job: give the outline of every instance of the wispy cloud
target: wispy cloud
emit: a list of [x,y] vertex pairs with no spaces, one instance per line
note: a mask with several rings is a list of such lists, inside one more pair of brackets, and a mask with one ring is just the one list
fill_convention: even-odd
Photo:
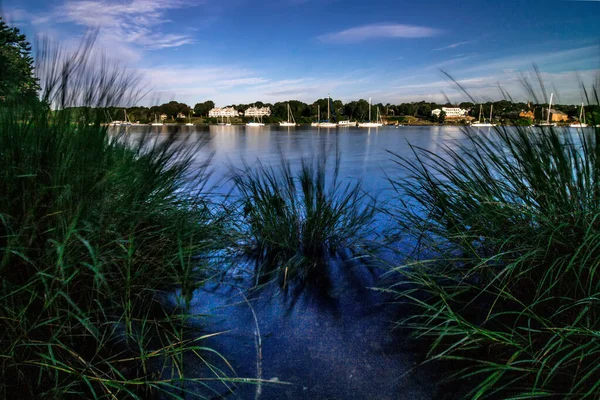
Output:
[[333,43],[353,43],[362,42],[373,39],[390,38],[424,38],[438,35],[442,32],[437,29],[429,27],[400,24],[372,24],[355,27],[337,32],[326,34],[318,37],[321,41]]
[[171,22],[167,16],[170,10],[199,5],[203,2],[184,0],[171,0],[167,2],[159,0],[131,0],[127,1],[103,0],[99,1],[85,0],[68,0],[56,7],[51,14],[36,19],[34,23],[58,22],[71,23],[88,28],[100,28],[104,41],[111,41],[139,46],[150,49],[158,49],[181,46],[195,42],[192,37],[186,34],[169,32],[166,28]]
[[463,42],[459,42],[448,45],[443,47],[432,49],[432,51],[438,51],[452,49],[468,44],[475,42],[473,41],[461,41]]
[[467,55],[463,54],[444,61],[437,62],[427,66],[423,69],[429,70],[436,69],[442,69],[458,65],[465,61],[473,59],[476,56],[473,54]]

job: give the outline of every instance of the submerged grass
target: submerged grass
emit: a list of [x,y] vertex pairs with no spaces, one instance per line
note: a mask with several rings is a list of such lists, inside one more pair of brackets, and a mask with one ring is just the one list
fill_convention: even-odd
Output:
[[[192,174],[189,168],[196,143],[184,143],[173,135],[159,142],[143,138],[133,141],[120,135],[112,135],[99,123],[104,118],[93,111],[75,116],[65,109],[71,105],[107,106],[123,104],[139,92],[134,77],[93,58],[93,34],[73,53],[68,55],[46,44],[37,59],[37,71],[44,89],[41,102],[23,102],[19,99],[7,99],[0,108],[0,398],[148,398],[158,394],[175,397],[186,392],[186,380],[202,383],[203,379],[225,380],[224,373],[210,365],[210,376],[189,378],[183,362],[184,355],[195,354],[200,362],[205,362],[204,354],[212,351],[202,346],[202,337],[188,335],[185,322],[190,316],[185,306],[194,289],[198,287],[205,256],[220,246],[222,224],[212,211],[207,198],[195,191],[181,191],[185,180],[200,188],[205,180],[201,173]],[[168,308],[162,300],[165,291],[178,287],[183,293],[182,307]]]
[[240,200],[247,236],[246,244],[257,258],[257,276],[261,278],[277,272],[284,283],[296,276],[302,279],[323,277],[328,259],[338,251],[345,249],[359,251],[372,229],[372,220],[375,212],[374,201],[361,187],[361,182],[342,183],[339,178],[340,158],[338,154],[332,172],[328,173],[326,155],[316,159],[303,158],[299,171],[293,172],[289,162],[282,156],[279,168],[258,163],[257,167],[234,171],[233,180],[240,194]]
[[[489,134],[465,132],[467,141],[457,149],[436,153],[415,146],[413,158],[395,157],[398,167],[411,172],[409,180],[389,179],[399,195],[405,199],[402,206],[390,213],[404,233],[412,237],[421,256],[393,270],[403,277],[391,290],[416,306],[416,313],[399,322],[430,343],[430,360],[450,360],[456,369],[451,379],[468,379],[471,390],[469,397],[533,398],[538,397],[574,398],[597,398],[600,394],[600,336],[600,129],[569,131],[557,128],[534,129],[499,127]],[[598,91],[585,92],[598,104]]]

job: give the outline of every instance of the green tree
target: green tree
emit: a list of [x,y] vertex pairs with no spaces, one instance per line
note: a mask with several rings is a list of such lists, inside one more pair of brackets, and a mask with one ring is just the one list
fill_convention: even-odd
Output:
[[443,124],[445,121],[446,117],[446,113],[445,111],[441,111],[438,118],[438,122],[441,124]]
[[19,29],[13,27],[9,27],[0,16],[0,99],[4,100],[12,96],[26,96],[35,98],[39,89],[39,84],[37,79],[34,74],[33,59],[31,55],[31,47],[24,34],[20,33]]
[[193,111],[194,115],[197,116],[208,116],[209,111],[215,107],[215,103],[214,102],[209,100],[202,103],[198,103],[194,106]]

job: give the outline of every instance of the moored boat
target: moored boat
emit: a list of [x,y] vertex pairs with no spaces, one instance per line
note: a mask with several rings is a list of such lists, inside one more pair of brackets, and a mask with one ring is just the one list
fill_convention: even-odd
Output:
[[285,127],[293,127],[297,126],[290,108],[289,103],[287,105],[287,121],[281,122],[279,124],[280,126]]
[[588,125],[585,120],[584,103],[582,103],[579,118],[577,123],[574,123],[570,124],[570,127],[573,128],[583,128],[588,127]]
[[485,120],[482,121],[482,119],[483,105],[480,105],[480,111],[479,115],[478,122],[470,124],[472,125],[470,126],[477,127],[493,127],[497,125],[492,123],[493,109],[493,105],[492,103],[490,110],[490,115],[489,122],[485,122]]
[[371,111],[372,107],[371,98],[369,98],[369,118],[368,122],[363,122],[358,124],[358,127],[365,128],[376,128],[381,127],[383,126],[383,122],[380,115],[379,110],[379,108],[377,108],[377,118],[375,122],[371,121]]

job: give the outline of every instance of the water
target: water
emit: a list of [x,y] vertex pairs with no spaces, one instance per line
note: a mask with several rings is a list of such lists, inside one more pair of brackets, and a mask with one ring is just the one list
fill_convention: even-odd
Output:
[[[210,283],[197,292],[192,302],[192,312],[208,316],[197,319],[198,333],[225,332],[220,336],[207,340],[204,344],[217,350],[229,360],[238,377],[259,378],[272,382],[259,385],[240,384],[226,398],[245,399],[397,399],[433,399],[439,397],[435,368],[419,365],[423,355],[413,349],[413,342],[401,331],[393,331],[393,321],[405,316],[406,309],[389,303],[391,299],[371,289],[380,283],[378,279],[380,272],[346,259],[336,259],[330,269],[328,283],[312,286],[299,287],[283,292],[277,284],[271,284],[259,290],[249,291],[253,283],[252,279],[238,269],[229,273],[224,280]],[[412,157],[411,144],[438,153],[446,146],[454,149],[464,137],[459,127],[388,127],[370,130],[350,128],[328,130],[306,127],[286,128],[274,127],[248,128],[242,126],[180,127],[159,127],[128,128],[135,134],[150,129],[162,135],[175,128],[207,142],[196,154],[194,168],[199,168],[209,157],[213,157],[211,182],[217,192],[228,193],[232,188],[227,178],[232,167],[243,168],[246,162],[278,163],[282,154],[297,168],[302,158],[338,151],[341,155],[340,178],[349,180],[363,179],[365,190],[389,198],[389,187],[385,176],[404,177],[410,171],[401,171],[389,151],[405,157]],[[192,377],[208,374],[202,364],[191,358],[186,371]],[[226,387],[215,383],[210,385],[217,393],[227,394]],[[210,395],[200,385],[189,388],[204,395]],[[222,369],[227,367],[215,357],[211,357]]]

